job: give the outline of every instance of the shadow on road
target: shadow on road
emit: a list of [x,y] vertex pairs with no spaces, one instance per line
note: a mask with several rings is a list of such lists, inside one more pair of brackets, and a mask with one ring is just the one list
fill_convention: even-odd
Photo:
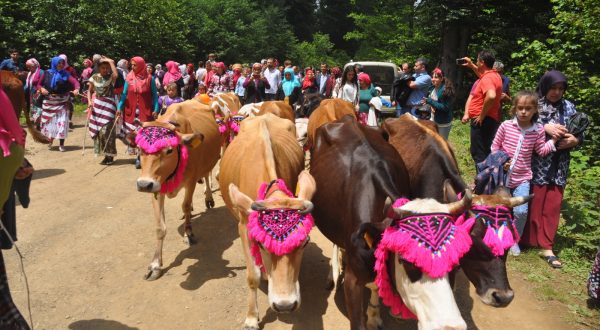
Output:
[[[305,249],[299,277],[301,296],[301,305],[299,310],[289,314],[279,314],[270,309],[267,310],[266,314],[261,320],[260,327],[264,328],[265,324],[273,322],[276,320],[288,324],[293,324],[292,329],[313,329],[315,330],[324,329],[323,316],[326,312],[328,304],[327,300],[332,291],[326,290],[327,282],[327,277],[329,269],[329,258],[323,254],[323,250],[313,243],[309,243]],[[266,281],[261,281],[260,291],[267,295],[267,285]],[[260,306],[261,311],[265,306]]]
[[74,322],[69,325],[69,329],[78,330],[123,330],[136,330],[139,328],[128,326],[119,322],[112,320],[94,319],[89,320],[82,320]]
[[33,174],[33,180],[42,179],[58,175],[60,175],[66,172],[64,169],[36,169]]
[[[196,290],[209,280],[236,276],[235,270],[242,270],[246,267],[228,267],[229,261],[222,258],[222,256],[225,250],[232,246],[233,242],[238,236],[237,222],[230,213],[225,206],[212,209],[197,215],[192,218],[192,228],[197,243],[180,252],[170,265],[164,268],[163,275],[171,269],[182,265],[183,260],[188,259],[198,260],[187,268],[187,278],[180,285],[183,289],[190,290]],[[183,223],[178,228],[179,235],[183,237]]]

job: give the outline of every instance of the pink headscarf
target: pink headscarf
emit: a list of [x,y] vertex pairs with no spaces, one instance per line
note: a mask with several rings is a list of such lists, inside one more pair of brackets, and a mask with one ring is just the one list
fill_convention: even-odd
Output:
[[371,80],[369,75],[365,73],[362,73],[358,75],[358,80],[364,82],[368,85],[371,85]]
[[170,82],[175,82],[180,79],[182,75],[179,69],[179,63],[178,63],[174,61],[167,61],[166,64],[167,71],[165,74],[163,78],[163,86],[167,86]]
[[91,60],[86,58],[83,62],[84,67],[91,67],[93,64]]
[[67,57],[65,54],[61,54],[58,56],[64,60],[64,69],[68,68],[69,66],[68,62]]
[[0,148],[2,149],[4,158],[10,156],[10,147],[13,141],[14,142],[21,146],[25,146],[25,131],[20,126],[10,100],[1,87],[0,89]]
[[25,86],[26,88],[30,88],[36,85],[40,76],[40,65],[38,61],[34,58],[30,58],[30,59],[26,61],[26,65],[29,66],[33,66],[37,69],[33,73],[29,72],[27,76]]

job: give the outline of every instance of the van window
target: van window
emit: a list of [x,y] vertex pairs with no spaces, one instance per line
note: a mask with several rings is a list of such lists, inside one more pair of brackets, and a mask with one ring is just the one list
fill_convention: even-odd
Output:
[[395,76],[394,68],[390,66],[375,66],[363,65],[363,71],[369,75],[373,84],[382,88],[382,95],[390,95],[393,82],[394,82]]

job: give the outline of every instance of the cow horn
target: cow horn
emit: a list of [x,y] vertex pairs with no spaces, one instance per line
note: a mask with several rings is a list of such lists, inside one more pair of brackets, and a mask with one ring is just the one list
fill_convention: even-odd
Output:
[[532,193],[531,195],[525,196],[514,197],[508,198],[508,201],[507,206],[511,208],[513,208],[519,205],[520,205],[524,204],[528,202],[532,199],[534,195]]
[[168,123],[176,127],[179,127],[180,125],[179,123],[171,120],[169,120]]
[[461,200],[451,203],[445,204],[447,205],[449,214],[453,214],[453,215],[461,213],[465,210],[470,207],[472,200],[472,194],[470,190],[471,189],[466,189],[463,197]]
[[303,203],[303,207],[304,206],[302,210],[299,210],[299,213],[305,215],[303,214],[311,213],[314,207],[313,203],[310,201],[305,200]]
[[251,209],[255,211],[262,211],[266,209],[266,208],[262,202],[256,202],[256,201],[251,204]]

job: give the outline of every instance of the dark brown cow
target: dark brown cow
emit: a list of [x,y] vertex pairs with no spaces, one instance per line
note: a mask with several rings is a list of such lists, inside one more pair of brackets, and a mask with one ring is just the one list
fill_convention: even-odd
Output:
[[10,71],[0,70],[0,79],[2,88],[10,99],[17,117],[20,118],[21,112],[25,110],[25,118],[29,133],[36,142],[47,144],[51,141],[46,137],[37,130],[30,118],[30,112],[26,105],[25,99],[25,95],[23,87],[23,83],[18,76],[11,72]]
[[[362,126],[351,116],[346,116],[340,120],[324,125],[317,130],[311,160],[311,172],[317,184],[316,193],[312,200],[315,206],[313,214],[320,231],[331,241],[344,250],[344,295],[352,329],[371,329],[381,325],[378,307],[377,288],[372,283],[374,279],[374,249],[378,244],[381,232],[390,222],[385,221],[386,198],[394,200],[402,196],[410,197],[409,177],[405,166],[395,149],[387,143],[379,130]],[[465,325],[456,306],[447,277],[433,281],[409,263],[400,261],[395,257],[397,267],[396,278],[396,288],[408,305],[413,308],[424,328],[465,329]],[[465,208],[466,199],[454,205],[444,205],[430,199],[428,205],[417,210],[413,208],[407,211],[419,213],[423,211],[455,213]],[[371,297],[367,314],[363,303],[365,285],[371,289]],[[440,285],[433,289],[433,282]],[[362,238],[366,235],[372,239]]]
[[[397,119],[386,119],[382,127],[389,135],[389,141],[399,153],[405,163],[411,179],[411,194],[417,198],[433,198],[440,202],[457,200],[454,191],[464,191],[466,186],[460,175],[454,154],[450,146],[437,132],[437,127],[433,122],[426,120],[417,120],[408,113]],[[495,257],[482,241],[485,230],[482,222],[478,221],[473,227],[471,232],[473,243],[470,251],[462,258],[460,263],[464,272],[474,285],[479,296],[484,303],[494,306],[506,306],[511,302],[514,295],[509,283],[506,272],[505,255],[501,257]],[[509,200],[499,196],[479,196],[474,199],[474,204],[486,203],[491,206],[500,204],[512,207],[517,203],[522,203],[526,200],[516,199]],[[445,190],[450,192],[445,194]]]

